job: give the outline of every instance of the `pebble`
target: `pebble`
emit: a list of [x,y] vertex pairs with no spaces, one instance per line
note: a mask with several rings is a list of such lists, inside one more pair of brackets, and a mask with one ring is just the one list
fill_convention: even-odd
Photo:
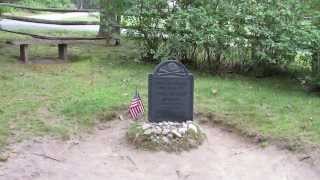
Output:
[[196,133],[198,133],[198,128],[193,124],[189,124],[188,126],[188,130],[191,130],[195,132]]
[[155,127],[153,131],[154,131],[155,134],[160,134],[158,135],[162,134],[162,129],[159,127]]
[[179,138],[183,137],[182,136],[177,130],[172,130],[171,133],[175,136]]
[[163,135],[162,140],[163,142],[167,144],[170,144],[170,139],[168,137],[164,136]]
[[152,130],[150,129],[148,129],[144,131],[144,135],[148,135],[152,134]]
[[178,131],[179,133],[183,135],[184,134],[187,132],[187,128],[185,127],[181,127],[183,128],[179,128]]
[[150,135],[151,141],[158,142],[156,143],[164,142],[162,143],[170,144],[172,138],[181,138],[190,130],[195,131],[193,132],[197,133],[202,130],[199,130],[197,125],[192,121],[188,121],[186,122],[180,123],[174,122],[170,122],[150,123],[144,123],[142,126],[143,132],[144,130],[144,135]]
[[6,162],[9,158],[9,154],[0,154],[0,162]]
[[144,123],[142,127],[143,130],[146,130],[152,127],[153,126],[147,123]]
[[166,135],[170,133],[170,130],[167,128],[163,128],[162,133],[164,135]]

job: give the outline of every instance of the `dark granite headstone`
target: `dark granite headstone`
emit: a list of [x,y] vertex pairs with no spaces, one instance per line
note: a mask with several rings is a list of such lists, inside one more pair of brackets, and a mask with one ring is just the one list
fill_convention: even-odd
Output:
[[149,121],[154,122],[170,121],[171,122],[184,122],[189,120],[193,120],[193,104],[194,82],[193,75],[187,70],[185,66],[177,61],[170,60],[161,63],[156,67],[153,73],[149,75]]

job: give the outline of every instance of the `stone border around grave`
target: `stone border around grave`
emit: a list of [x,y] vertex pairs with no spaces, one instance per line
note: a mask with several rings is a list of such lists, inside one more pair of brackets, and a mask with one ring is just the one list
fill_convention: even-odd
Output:
[[205,133],[203,131],[198,124],[192,121],[182,122],[184,123],[166,122],[155,123],[143,122],[136,122],[132,123],[128,129],[127,135],[128,141],[134,145],[139,149],[148,150],[159,151],[163,150],[169,152],[178,152],[187,151],[196,148],[202,144],[206,137]]

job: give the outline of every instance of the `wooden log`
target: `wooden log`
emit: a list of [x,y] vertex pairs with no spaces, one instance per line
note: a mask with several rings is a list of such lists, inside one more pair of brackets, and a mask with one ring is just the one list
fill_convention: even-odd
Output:
[[34,8],[20,5],[8,3],[0,3],[0,7],[12,7],[12,8],[28,10],[33,11],[37,11],[54,12],[61,12],[65,13],[70,12],[97,12],[100,10],[94,9],[67,9],[51,8]]
[[22,17],[9,15],[2,15],[0,16],[4,19],[7,19],[26,22],[39,23],[46,24],[63,25],[99,25],[99,22],[91,21],[69,21],[51,20],[39,19],[26,17]]
[[[4,31],[5,32],[17,34],[23,35],[30,36],[34,38],[40,39],[53,40],[102,40],[107,38],[105,37],[61,37],[47,36],[35,34],[23,32],[16,31],[4,29],[0,27],[0,31]],[[140,27],[136,26],[120,26],[120,28],[136,30],[142,29]],[[156,29],[160,31],[162,30],[158,29]]]
[[59,59],[63,60],[67,60],[67,44],[58,44],[59,58]]
[[29,36],[39,39],[50,40],[103,40],[106,38],[104,37],[62,37],[46,36],[40,35],[29,33],[16,31],[8,30],[1,28],[0,27],[0,31],[4,31],[5,32],[17,34]]
[[31,45],[35,44],[42,45],[50,45],[67,44],[86,44],[99,43],[97,44],[105,43],[106,41],[106,39],[98,40],[52,40],[40,39],[36,39],[32,38],[34,39],[30,39],[12,40],[7,40],[6,43],[12,45],[16,46],[20,46],[22,44],[26,44]]
[[28,63],[28,45],[26,44],[21,44],[20,47],[20,60],[25,63]]

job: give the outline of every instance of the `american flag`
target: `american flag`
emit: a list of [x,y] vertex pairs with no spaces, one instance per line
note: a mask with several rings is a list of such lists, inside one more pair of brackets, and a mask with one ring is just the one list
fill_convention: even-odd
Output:
[[137,90],[136,91],[135,96],[133,98],[129,107],[129,113],[132,118],[136,120],[137,119],[142,115],[143,115],[144,111],[144,108],[143,103]]

